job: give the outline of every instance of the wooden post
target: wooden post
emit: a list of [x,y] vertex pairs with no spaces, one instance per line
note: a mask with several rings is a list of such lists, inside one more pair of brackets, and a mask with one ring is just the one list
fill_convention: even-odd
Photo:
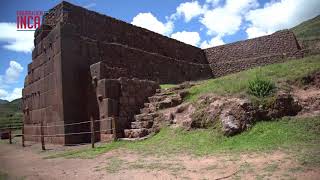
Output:
[[42,120],[41,122],[40,130],[41,136],[41,142],[42,150],[45,150],[45,146],[44,135],[43,122]]
[[92,148],[95,148],[95,121],[93,117],[94,116],[90,116],[91,124],[91,140]]
[[113,114],[112,119],[112,129],[114,141],[118,140],[117,139],[116,125],[115,117]]
[[11,124],[9,126],[9,143],[12,144],[12,137]]
[[22,147],[25,147],[25,143],[24,130],[24,122],[22,125]]

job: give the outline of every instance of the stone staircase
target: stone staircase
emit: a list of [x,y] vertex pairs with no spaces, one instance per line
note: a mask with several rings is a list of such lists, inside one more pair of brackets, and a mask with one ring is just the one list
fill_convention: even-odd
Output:
[[125,138],[141,138],[150,134],[150,133],[159,131],[158,121],[161,121],[162,114],[158,110],[166,109],[167,108],[174,107],[182,103],[183,99],[187,94],[188,92],[184,90],[186,87],[181,85],[174,88],[166,89],[157,89],[157,93],[150,97],[148,97],[148,103],[144,103],[144,107],[140,110],[140,114],[134,115],[134,120],[131,124],[129,129],[125,129],[124,132]]

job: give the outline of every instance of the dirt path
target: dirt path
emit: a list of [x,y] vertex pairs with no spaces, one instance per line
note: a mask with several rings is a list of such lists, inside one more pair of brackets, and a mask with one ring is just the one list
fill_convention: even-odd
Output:
[[40,152],[38,146],[31,146],[24,148],[17,144],[10,145],[5,143],[0,143],[0,172],[8,174],[10,178],[37,179],[133,179],[216,179],[225,177],[225,179],[317,179],[320,175],[320,169],[315,167],[311,168],[303,167],[292,157],[286,153],[278,151],[270,153],[234,154],[221,154],[213,156],[203,157],[195,157],[187,155],[159,157],[155,155],[146,155],[129,152],[125,150],[118,150],[106,153],[93,159],[66,159],[62,158],[50,159],[44,159],[48,154]]

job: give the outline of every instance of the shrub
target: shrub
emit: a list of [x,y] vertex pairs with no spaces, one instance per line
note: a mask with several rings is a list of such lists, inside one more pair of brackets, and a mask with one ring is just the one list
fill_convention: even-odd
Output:
[[265,79],[260,76],[256,76],[255,79],[251,80],[249,80],[248,91],[248,93],[254,96],[259,97],[264,97],[268,96],[273,93],[275,89],[275,85],[272,81]]

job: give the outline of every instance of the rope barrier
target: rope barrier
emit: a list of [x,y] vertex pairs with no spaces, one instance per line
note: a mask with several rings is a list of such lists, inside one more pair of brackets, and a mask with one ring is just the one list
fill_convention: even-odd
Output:
[[[66,126],[77,125],[82,124],[91,123],[91,121],[85,121],[83,122],[73,123],[58,125],[51,125],[43,126],[43,128],[59,127]],[[110,121],[112,121],[112,118],[105,118],[107,119],[99,120],[95,120],[95,122]],[[41,127],[41,125],[26,125],[25,123],[26,127]],[[8,129],[10,128],[0,128],[0,130],[7,129]],[[16,128],[20,128],[20,126],[15,126]],[[10,129],[13,129],[12,126]],[[23,125],[22,123],[21,126]]]
[[[86,131],[88,132],[78,132],[72,133],[60,134],[44,135],[42,136],[46,137],[56,137],[60,136],[73,135],[87,134],[91,134],[92,132],[90,131]],[[101,132],[105,132],[115,130],[111,128],[112,129],[110,129],[95,131],[95,133]],[[23,134],[26,136],[39,137],[41,137],[41,135]]]
[[[92,148],[94,148],[95,138],[95,133],[100,133],[109,132],[114,135],[116,140],[115,129],[116,131],[115,124],[115,117],[109,117],[103,119],[97,120],[91,119],[90,121],[86,121],[73,123],[57,125],[50,125],[44,126],[42,120],[40,125],[28,125],[21,123],[12,123],[7,126],[9,127],[1,128],[0,129],[1,130],[6,130],[3,132],[8,132],[9,134],[9,143],[12,144],[12,139],[16,137],[22,137],[22,146],[25,147],[24,141],[26,135],[27,136],[36,137],[40,137],[41,139],[42,150],[45,150],[45,142],[44,138],[47,137],[57,137],[73,135],[92,134],[91,137]],[[44,128],[59,127],[64,127],[83,124],[87,124],[90,123],[91,125],[91,131],[77,132],[68,133],[60,134],[49,134],[45,135],[44,130]],[[112,128],[103,130],[100,130],[94,131],[94,125],[98,122],[102,122],[105,121],[112,121]],[[40,134],[25,134],[24,131],[24,127],[33,127],[40,128],[41,131]],[[18,133],[14,134],[13,135],[12,130],[16,130],[20,129],[23,128],[22,133]],[[78,144],[64,144],[67,145],[80,145]]]

